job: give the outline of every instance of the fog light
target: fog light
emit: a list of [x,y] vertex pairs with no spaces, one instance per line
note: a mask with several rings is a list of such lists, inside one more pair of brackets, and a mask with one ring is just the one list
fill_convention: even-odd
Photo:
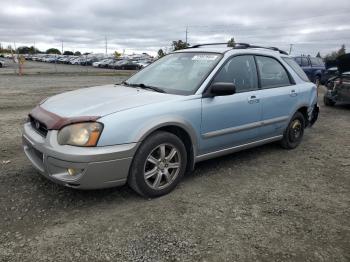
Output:
[[80,170],[75,169],[71,168],[68,168],[67,170],[69,175],[72,176],[74,176],[78,174]]

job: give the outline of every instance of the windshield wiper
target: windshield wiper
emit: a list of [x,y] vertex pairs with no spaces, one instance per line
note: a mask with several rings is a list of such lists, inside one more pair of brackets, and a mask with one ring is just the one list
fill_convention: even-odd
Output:
[[164,93],[166,92],[162,89],[157,87],[146,85],[142,83],[138,84],[132,84],[125,81],[122,83],[127,86],[134,87],[138,87],[144,89],[150,89],[157,92]]

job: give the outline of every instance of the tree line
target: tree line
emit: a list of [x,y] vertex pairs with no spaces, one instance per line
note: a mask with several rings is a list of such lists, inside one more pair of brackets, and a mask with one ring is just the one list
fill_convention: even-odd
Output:
[[[176,51],[178,50],[185,49],[191,46],[189,43],[185,42],[182,40],[176,40],[178,41],[173,41],[171,45],[172,47],[172,51]],[[227,46],[230,47],[234,47],[235,45],[235,41],[233,37],[227,42]],[[166,53],[163,49],[159,49],[158,52],[158,57],[160,58],[166,55]]]
[[[9,46],[5,48],[0,45],[0,53],[7,53],[26,54],[55,54],[60,55],[62,54],[60,50],[56,48],[50,48],[45,51],[42,51],[38,49],[33,46],[22,46],[18,47],[15,51],[12,47],[13,46]],[[82,52],[78,51],[73,52],[71,51],[65,51],[64,50],[63,55],[73,55],[80,56]],[[89,53],[84,53],[87,54]]]

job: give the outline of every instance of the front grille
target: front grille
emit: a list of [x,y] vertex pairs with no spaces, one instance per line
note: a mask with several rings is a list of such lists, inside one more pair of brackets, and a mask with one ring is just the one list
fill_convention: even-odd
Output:
[[31,116],[29,116],[29,118],[32,128],[34,129],[40,134],[45,137],[47,136],[48,131],[46,125],[42,123],[36,119]]

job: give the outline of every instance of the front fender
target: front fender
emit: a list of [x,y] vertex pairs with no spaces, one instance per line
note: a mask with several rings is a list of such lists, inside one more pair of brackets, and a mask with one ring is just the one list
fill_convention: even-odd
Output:
[[104,128],[97,146],[107,146],[112,145],[142,142],[149,134],[160,128],[167,126],[176,126],[182,128],[190,137],[196,151],[198,147],[201,117],[201,99],[188,99],[190,100],[177,101],[173,103],[163,103],[140,107],[118,112],[103,117],[98,120],[104,124]]
[[141,128],[136,136],[136,141],[141,142],[146,139],[149,135],[155,131],[164,127],[170,126],[174,126],[178,127],[182,129],[190,136],[194,151],[195,155],[196,155],[198,148],[198,135],[191,123],[190,123],[185,119],[181,118],[177,116],[166,116],[154,119],[153,119],[145,124],[145,125]]

